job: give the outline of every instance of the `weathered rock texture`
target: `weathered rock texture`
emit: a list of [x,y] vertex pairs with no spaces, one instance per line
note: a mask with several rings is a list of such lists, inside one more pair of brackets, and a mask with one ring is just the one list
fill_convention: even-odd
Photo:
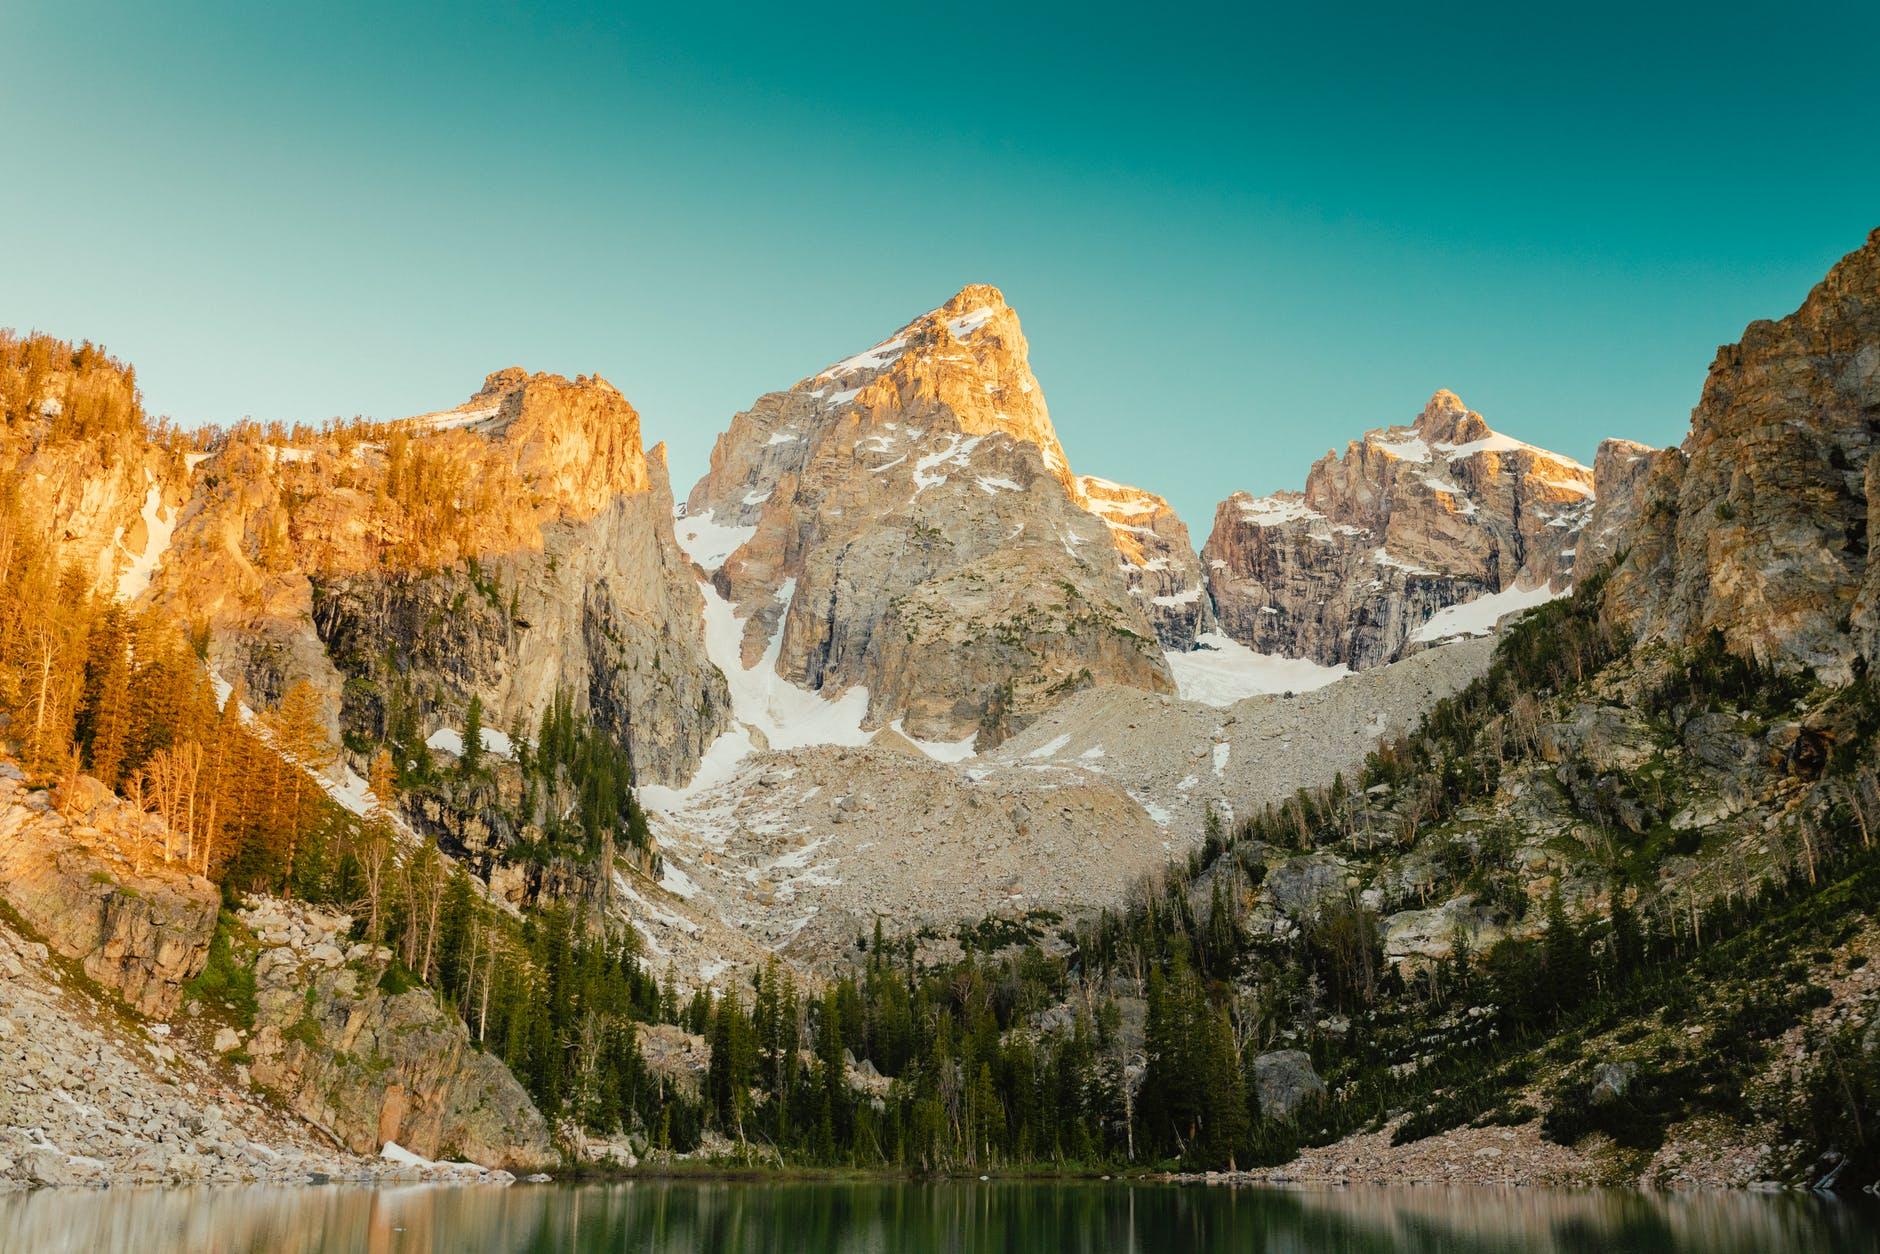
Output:
[[261,899],[239,915],[263,946],[255,965],[257,996],[256,1029],[249,1043],[255,1081],[277,1092],[298,1113],[333,1133],[354,1152],[371,1153],[390,1140],[427,1158],[464,1158],[482,1165],[529,1169],[547,1165],[553,1157],[545,1122],[523,1089],[498,1059],[475,1049],[462,1022],[423,987],[388,993],[378,984],[391,956],[383,947],[350,944],[346,936],[351,921],[294,903]]
[[711,468],[689,496],[686,515],[734,545],[712,579],[742,621],[742,664],[755,667],[776,638],[775,673],[832,698],[860,684],[868,688],[867,726],[901,720],[916,739],[998,741],[1067,693],[1106,680],[1164,692],[1172,686],[1145,600],[1131,595],[1112,530],[1085,508],[1029,366],[1017,316],[992,287],[972,286],[876,347],[759,401],[735,419],[713,449]]
[[1662,451],[1630,440],[1610,438],[1600,443],[1594,462],[1595,499],[1593,509],[1579,539],[1574,564],[1576,570],[1589,577],[1616,558],[1621,540],[1641,509],[1654,458]]
[[1880,572],[1870,560],[1880,479],[1870,454],[1880,422],[1880,230],[1837,264],[1794,313],[1780,320],[1752,322],[1739,343],[1719,349],[1682,446],[1653,458],[1637,517],[1621,535],[1626,557],[1615,574],[1607,604],[1615,616],[1642,636],[1686,640],[1716,629],[1733,651],[1785,670],[1811,668],[1828,683],[1850,680],[1858,658],[1872,659],[1880,642]]
[[1257,651],[1362,668],[1398,658],[1432,616],[1444,608],[1510,589],[1564,588],[1573,578],[1575,541],[1593,509],[1594,472],[1576,462],[1494,432],[1452,393],[1438,391],[1412,425],[1374,431],[1314,463],[1304,493],[1283,492],[1261,499],[1238,493],[1221,504],[1202,555],[1213,605],[1224,633]]
[[1291,1121],[1307,1103],[1325,1095],[1325,1085],[1314,1069],[1309,1055],[1304,1050],[1280,1050],[1256,1055],[1251,1066],[1254,1087],[1262,1116]]
[[[28,367],[23,361],[9,367],[8,354],[0,353],[0,473],[16,494],[23,516],[41,529],[60,568],[77,570],[88,590],[133,599],[147,588],[149,564],[160,554],[186,494],[186,462],[179,450],[153,441],[142,423],[141,403],[131,368],[88,347],[80,355],[44,342]],[[70,429],[76,420],[83,432]]]
[[[844,959],[880,917],[885,928],[942,930],[995,913],[1052,910],[1070,919],[1121,900],[1133,882],[1200,840],[1210,808],[1231,822],[1344,774],[1352,779],[1379,739],[1402,735],[1437,701],[1454,693],[1487,668],[1494,641],[1482,638],[1431,650],[1298,696],[1260,695],[1223,708],[1112,684],[1074,694],[997,748],[957,763],[933,761],[887,731],[867,746],[798,748],[755,755],[721,783],[700,789],[652,819],[665,861],[661,891],[637,880],[625,884],[616,905],[633,921],[655,963],[687,984],[740,981],[774,948],[800,964],[819,967]],[[1346,875],[1338,873],[1327,890],[1344,895]],[[1267,881],[1285,885],[1290,873],[1277,870]]]
[[10,764],[0,764],[0,897],[59,954],[80,963],[87,976],[115,992],[141,1014],[166,1018],[179,1004],[185,984],[199,973],[206,962],[220,902],[219,892],[208,880],[161,866],[159,857],[138,855],[139,846],[153,853],[161,848],[161,821],[135,810],[88,777],[80,777],[70,797],[61,797],[62,814],[43,792],[25,792]]
[[1203,572],[1186,527],[1162,496],[1093,476],[1079,476],[1077,483],[1087,509],[1102,519],[1109,528],[1120,558],[1120,567],[1132,595],[1142,599],[1164,648],[1184,651],[1193,649],[1198,635],[1214,630],[1214,618]]
[[156,597],[177,619],[211,627],[211,661],[229,681],[241,676],[256,704],[267,704],[297,679],[313,679],[337,724],[371,741],[383,737],[394,704],[415,711],[423,732],[460,724],[471,695],[482,697],[487,727],[532,729],[559,690],[629,746],[643,779],[684,778],[724,723],[724,682],[704,654],[699,591],[671,533],[672,506],[662,446],[642,452],[638,416],[620,393],[599,377],[572,380],[511,369],[489,376],[482,391],[458,409],[388,425],[348,428],[287,442],[239,429],[195,467],[191,496],[157,578]]

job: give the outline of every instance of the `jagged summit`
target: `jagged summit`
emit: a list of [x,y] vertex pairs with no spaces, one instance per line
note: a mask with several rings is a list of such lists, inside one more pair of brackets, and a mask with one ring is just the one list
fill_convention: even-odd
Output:
[[[1566,590],[1572,578],[1577,538],[1593,512],[1595,472],[1573,460],[1497,432],[1453,392],[1439,389],[1411,423],[1374,429],[1313,464],[1303,491],[1283,491],[1261,498],[1237,492],[1220,506],[1203,557],[1216,613],[1226,634],[1257,651],[1358,667],[1389,661],[1411,648],[1456,634],[1486,630],[1498,614]],[[1467,614],[1455,608],[1481,602]]]
[[899,721],[911,741],[995,743],[1064,693],[1105,679],[1166,692],[1171,685],[1158,643],[1158,595],[1202,599],[1198,580],[1150,586],[1141,577],[1173,533],[1187,547],[1178,519],[1123,518],[1120,500],[1093,503],[1073,475],[1030,365],[1019,317],[991,285],[970,285],[889,337],[757,402],[734,418],[713,449],[710,469],[690,493],[678,533],[725,602],[737,648],[720,666],[777,677],[835,701],[865,689],[867,731]]
[[1438,389],[1410,425],[1373,429],[1347,447],[1347,457],[1362,444],[1389,457],[1417,463],[1454,462],[1481,454],[1517,454],[1557,468],[1564,481],[1583,480],[1590,492],[1593,471],[1574,459],[1527,443],[1494,430],[1480,413],[1470,410],[1457,394],[1447,389]]
[[1717,629],[1734,652],[1784,670],[1812,669],[1824,682],[1845,683],[1880,655],[1880,565],[1871,560],[1880,512],[1880,476],[1873,455],[1880,404],[1880,229],[1834,265],[1790,316],[1749,323],[1740,341],[1718,349],[1683,443],[1652,458],[1637,519],[1614,547],[1627,553],[1615,573],[1606,604],[1641,636],[1687,641]]

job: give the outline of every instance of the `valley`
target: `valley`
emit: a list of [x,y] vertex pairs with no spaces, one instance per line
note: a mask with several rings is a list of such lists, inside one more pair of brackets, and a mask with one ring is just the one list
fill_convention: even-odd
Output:
[[1590,467],[1499,433],[1448,390],[1314,463],[1301,490],[1222,500],[1202,545],[1156,492],[1076,473],[1003,293],[973,284],[879,342],[735,413],[683,502],[628,396],[603,378],[497,370],[461,405],[398,421],[182,429],[144,413],[132,369],[95,348],[34,336],[0,338],[0,901],[1,1182],[434,1178],[698,1161],[954,1172],[1037,1166],[1244,1173],[1262,1179],[1543,1178],[1562,1183],[1869,1185],[1880,1178],[1880,1141],[1859,1117],[1880,1085],[1874,957],[1880,577],[1870,560],[1880,388],[1880,232],[1780,319],[1720,350],[1679,448],[1606,439]]

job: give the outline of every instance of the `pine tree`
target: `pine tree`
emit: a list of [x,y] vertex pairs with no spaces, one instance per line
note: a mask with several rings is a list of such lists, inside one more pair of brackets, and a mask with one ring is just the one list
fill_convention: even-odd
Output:
[[1589,949],[1585,938],[1566,912],[1560,888],[1557,882],[1549,897],[1545,916],[1546,930],[1542,939],[1542,961],[1548,983],[1547,999],[1553,1007],[1572,1005],[1590,985],[1591,965]]
[[460,774],[473,778],[481,769],[483,750],[482,736],[483,724],[483,709],[480,695],[472,694],[466,711],[461,753],[458,765]]

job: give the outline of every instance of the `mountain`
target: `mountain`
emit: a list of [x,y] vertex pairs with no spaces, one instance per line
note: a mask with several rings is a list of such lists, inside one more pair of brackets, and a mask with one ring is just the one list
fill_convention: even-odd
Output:
[[1498,615],[1537,604],[1571,584],[1576,539],[1593,509],[1595,472],[1568,459],[1499,434],[1450,391],[1438,391],[1411,425],[1374,430],[1312,465],[1304,490],[1257,498],[1238,493],[1220,504],[1202,556],[1214,609],[1224,633],[1254,651],[1358,668],[1392,660],[1411,646],[1487,629]]
[[[1317,462],[1302,492],[1224,502],[1200,559],[1162,497],[1072,471],[1030,371],[1017,318],[994,288],[971,287],[887,340],[737,414],[682,510],[629,402],[605,380],[499,371],[459,407],[396,422],[182,435],[143,414],[131,370],[91,347],[0,337],[0,970],[0,1081],[34,1123],[0,1131],[0,1180],[237,1179],[383,1173],[362,1156],[385,1142],[520,1166],[693,1153],[970,1170],[1048,1160],[1248,1168],[1295,1178],[1858,1185],[1880,1178],[1880,1141],[1860,1114],[1880,1095],[1877,691],[1880,579],[1869,563],[1880,391],[1880,231],[1785,317],[1720,350],[1680,448],[1605,441],[1591,469],[1499,434],[1451,394]],[[111,1077],[106,1105],[81,1101],[68,1056]],[[227,1121],[177,1094],[230,1094]]]
[[[1134,595],[1125,571],[1151,563],[1135,532],[1108,525],[1071,471],[1029,364],[1018,317],[995,287],[970,286],[873,348],[845,359],[736,415],[713,449],[709,470],[688,496],[679,536],[707,572],[737,653],[718,657],[737,691],[742,670],[762,687],[774,676],[822,698],[814,717],[839,720],[843,729],[819,734],[856,743],[869,731],[892,726],[918,742],[992,747],[1071,692],[1108,681],[1159,693],[1174,689],[1157,635],[1152,595]],[[801,743],[803,733],[771,723],[769,733]],[[1169,514],[1152,543],[1169,548]]]
[[1880,231],[1836,265],[1790,316],[1751,324],[1739,344],[1722,346],[1711,366],[1685,442],[1654,457],[1613,588],[1614,615],[1643,637],[1687,642],[1717,630],[1733,652],[1785,671],[1811,670],[1828,682],[1845,683],[1873,659],[1880,644],[1880,568],[1871,559],[1880,493],[1871,453],[1880,423],[1880,241]]
[[399,422],[283,432],[245,424],[200,453],[165,449],[126,434],[111,444],[29,437],[15,451],[30,513],[52,517],[68,553],[90,562],[94,584],[202,633],[210,666],[224,683],[241,682],[255,706],[271,706],[298,680],[315,685],[334,738],[374,743],[393,738],[397,722],[414,742],[461,725],[473,695],[493,729],[531,729],[560,692],[625,742],[646,780],[684,778],[723,725],[727,702],[723,680],[704,655],[699,592],[673,539],[664,447],[642,450],[637,413],[618,391],[599,377],[570,380],[511,369],[490,375],[479,392],[460,407]]

